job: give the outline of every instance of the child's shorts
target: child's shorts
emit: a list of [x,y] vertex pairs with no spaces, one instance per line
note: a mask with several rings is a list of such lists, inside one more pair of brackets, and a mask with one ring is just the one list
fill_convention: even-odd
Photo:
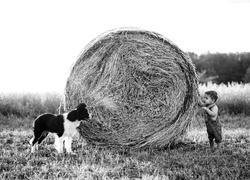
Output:
[[222,139],[222,130],[220,122],[216,121],[210,121],[212,120],[208,121],[207,120],[206,124],[208,136],[208,139],[211,140],[215,139],[216,144],[217,143],[221,143]]

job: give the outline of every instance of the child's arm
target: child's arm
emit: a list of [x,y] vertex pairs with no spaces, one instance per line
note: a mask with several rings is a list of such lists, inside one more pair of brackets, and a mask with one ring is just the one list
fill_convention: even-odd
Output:
[[212,120],[216,121],[215,120],[217,119],[218,111],[218,107],[216,106],[214,106],[211,110],[207,107],[202,107],[202,109],[204,109],[208,114],[208,115],[212,117]]

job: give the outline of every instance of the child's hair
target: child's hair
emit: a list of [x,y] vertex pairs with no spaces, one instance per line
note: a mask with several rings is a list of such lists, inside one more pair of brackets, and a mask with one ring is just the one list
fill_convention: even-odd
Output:
[[214,91],[210,90],[212,91],[207,91],[204,93],[211,97],[212,101],[213,99],[215,103],[216,102],[218,98],[218,95],[216,91]]

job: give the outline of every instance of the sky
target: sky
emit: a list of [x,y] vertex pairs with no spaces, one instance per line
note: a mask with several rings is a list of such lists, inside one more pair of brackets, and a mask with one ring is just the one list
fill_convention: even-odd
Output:
[[219,52],[223,53],[236,52],[250,52],[250,25],[249,21],[250,15],[250,0],[104,0],[78,0],[44,0],[40,1],[36,0],[0,0],[0,92],[63,92],[71,67],[84,47],[93,39],[104,32],[113,29],[121,27],[136,27],[160,33],[169,39],[185,52],[193,52],[199,55],[203,53],[212,52]]

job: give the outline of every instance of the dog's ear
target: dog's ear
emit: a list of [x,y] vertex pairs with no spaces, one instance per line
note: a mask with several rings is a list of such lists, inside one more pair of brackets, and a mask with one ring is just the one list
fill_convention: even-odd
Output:
[[84,103],[80,103],[77,107],[77,109],[82,108],[86,108],[86,104]]
[[80,120],[88,119],[89,118],[89,114],[87,109],[86,108],[86,104],[84,103],[80,103],[82,104],[79,104],[76,111],[77,111],[77,119]]
[[79,117],[77,117],[78,115],[77,114],[77,110],[72,110],[74,111],[69,112],[67,116],[67,119],[73,122],[73,121],[77,121],[75,120]]

